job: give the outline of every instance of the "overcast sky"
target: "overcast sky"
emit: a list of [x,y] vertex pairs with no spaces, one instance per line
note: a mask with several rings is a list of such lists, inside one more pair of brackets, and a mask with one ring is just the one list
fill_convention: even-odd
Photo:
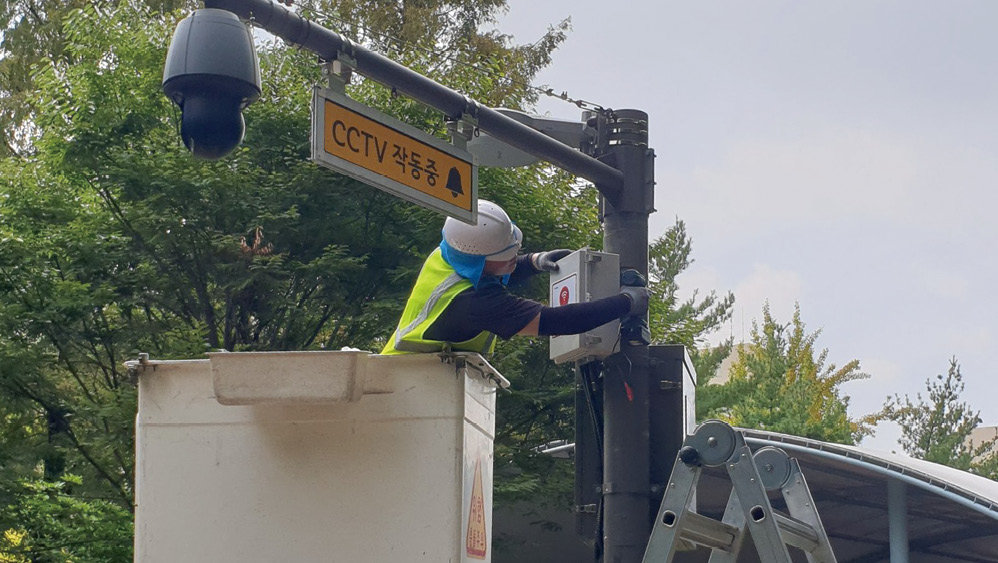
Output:
[[[656,152],[656,214],[652,216],[652,237],[659,235],[678,217],[686,221],[696,263],[678,279],[685,290],[735,292],[735,317],[722,335],[746,340],[767,299],[777,321],[788,322],[798,301],[808,330],[822,330],[818,343],[838,366],[856,358],[872,379],[845,385],[854,417],[878,410],[888,395],[924,393],[925,379],[946,372],[951,356],[958,357],[967,386],[963,398],[981,412],[985,424],[998,424],[996,368],[991,354],[998,342],[998,267],[994,250],[998,235],[998,53],[998,1],[787,1],[717,2],[550,0],[509,0],[510,10],[498,27],[521,43],[535,41],[548,26],[571,16],[573,31],[535,82],[606,107],[642,109],[650,114],[650,143]],[[897,429],[885,426],[862,445],[881,450],[896,449]],[[550,98],[538,108],[553,117],[578,118],[580,109]]]

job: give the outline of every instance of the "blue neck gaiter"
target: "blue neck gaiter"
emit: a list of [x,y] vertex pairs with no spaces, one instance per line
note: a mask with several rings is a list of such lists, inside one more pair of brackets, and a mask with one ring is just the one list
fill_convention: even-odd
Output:
[[441,240],[440,246],[442,258],[461,276],[471,281],[476,289],[500,282],[504,287],[508,282],[510,275],[500,276],[482,276],[486,261],[485,256],[479,256],[463,253],[450,246],[445,240]]

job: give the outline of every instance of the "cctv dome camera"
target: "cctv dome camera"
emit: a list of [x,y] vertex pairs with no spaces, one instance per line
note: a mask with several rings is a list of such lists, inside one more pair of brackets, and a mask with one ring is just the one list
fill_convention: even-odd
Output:
[[182,112],[181,134],[184,143],[197,158],[218,159],[228,154],[241,142],[244,132],[242,110],[261,95],[260,72],[250,30],[231,12],[215,9],[199,9],[179,23],[169,47],[164,71],[163,88],[166,95],[180,107]]

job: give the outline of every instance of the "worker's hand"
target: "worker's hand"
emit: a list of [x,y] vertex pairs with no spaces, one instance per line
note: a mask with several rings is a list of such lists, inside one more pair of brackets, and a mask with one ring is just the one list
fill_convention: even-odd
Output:
[[556,262],[572,253],[574,250],[566,249],[557,249],[544,252],[540,252],[531,254],[531,263],[538,272],[544,271],[553,272],[557,272],[559,268]]
[[620,293],[628,296],[631,300],[631,307],[628,313],[629,316],[642,316],[648,311],[649,301],[649,293],[647,287],[635,286],[621,286]]

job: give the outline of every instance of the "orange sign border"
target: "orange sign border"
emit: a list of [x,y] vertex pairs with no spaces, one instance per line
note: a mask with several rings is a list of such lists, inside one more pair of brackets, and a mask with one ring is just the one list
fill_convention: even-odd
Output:
[[[312,161],[345,174],[367,184],[407,200],[473,224],[477,218],[478,170],[470,153],[372,108],[363,105],[340,93],[316,86],[313,95],[312,128]],[[460,192],[446,188],[458,181]],[[432,170],[426,170],[430,160],[436,165]],[[353,134],[347,147],[347,130]]]

